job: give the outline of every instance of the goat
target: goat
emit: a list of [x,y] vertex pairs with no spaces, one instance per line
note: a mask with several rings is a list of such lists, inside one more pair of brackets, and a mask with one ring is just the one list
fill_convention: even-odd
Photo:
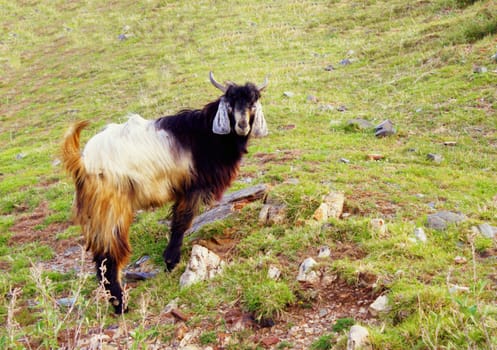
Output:
[[247,144],[250,136],[261,137],[267,135],[267,127],[260,102],[261,92],[268,84],[267,78],[259,87],[251,83],[240,85],[229,82],[224,85],[216,81],[210,71],[209,77],[212,84],[224,93],[221,97],[198,110],[183,110],[175,115],[162,117],[155,120],[147,120],[132,114],[124,124],[110,124],[87,142],[81,155],[80,150],[80,133],[90,122],[82,121],[74,124],[65,135],[62,147],[62,155],[64,167],[74,180],[76,193],[73,208],[74,221],[81,226],[87,249],[92,252],[97,271],[97,276],[108,292],[116,313],[127,312],[127,307],[123,302],[123,290],[121,282],[121,271],[130,258],[129,230],[135,210],[159,206],[173,201],[169,242],[163,254],[167,270],[171,271],[179,262],[184,233],[190,226],[201,204],[207,204],[219,199],[236,177],[243,154],[247,153]]

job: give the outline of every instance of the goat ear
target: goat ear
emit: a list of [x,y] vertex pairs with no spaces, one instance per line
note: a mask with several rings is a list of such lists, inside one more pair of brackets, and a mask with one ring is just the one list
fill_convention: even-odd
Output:
[[224,135],[225,134],[229,134],[231,130],[229,117],[228,114],[228,105],[223,96],[219,103],[218,109],[213,121],[212,131],[216,134]]
[[252,128],[252,133],[254,137],[262,137],[267,136],[268,132],[266,121],[262,110],[262,106],[260,102],[258,100],[255,105],[256,108],[254,120]]

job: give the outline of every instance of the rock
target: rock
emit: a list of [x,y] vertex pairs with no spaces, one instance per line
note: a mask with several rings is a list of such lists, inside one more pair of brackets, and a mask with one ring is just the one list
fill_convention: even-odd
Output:
[[485,223],[478,225],[478,230],[481,234],[483,236],[486,238],[494,239],[497,233],[497,227],[494,227],[488,224],[488,223]]
[[339,219],[343,211],[343,208],[345,200],[344,194],[341,192],[331,192],[323,198],[323,202],[314,213],[313,219],[319,222],[323,222],[328,221],[329,218]]
[[125,271],[124,274],[124,279],[129,282],[132,281],[136,282],[137,281],[142,281],[153,278],[159,273],[159,271],[145,272],[139,271],[135,272],[131,271]]
[[347,345],[347,350],[358,350],[362,349],[364,350],[368,350],[372,349],[369,338],[369,333],[367,329],[359,325],[355,325],[350,328],[348,336]]
[[387,228],[386,224],[384,220],[380,218],[375,218],[370,220],[370,226],[373,231],[377,233],[381,236],[384,236],[387,232]]
[[422,243],[426,243],[427,239],[426,233],[422,227],[416,227],[414,231],[414,235],[416,240],[422,242]]
[[426,226],[433,229],[440,230],[445,230],[449,224],[462,222],[466,220],[465,216],[461,214],[448,211],[441,211],[434,214],[428,215],[427,220]]
[[318,253],[318,258],[326,258],[331,256],[331,251],[329,247],[327,246],[323,246],[319,248]]
[[384,159],[384,155],[380,154],[369,154],[365,157],[369,160],[372,160],[377,161],[383,159]]
[[343,112],[347,111],[347,107],[344,105],[339,105],[341,106],[337,107],[337,111],[342,112]]
[[428,155],[427,153],[427,159],[437,163],[441,163],[443,159],[443,156],[438,154],[429,153]]
[[388,299],[386,295],[381,295],[383,296],[379,296],[369,307],[369,311],[373,316],[377,316],[382,313],[388,312],[390,309]]
[[487,68],[483,66],[473,65],[473,73],[477,73],[477,74],[481,73],[485,73],[489,70]]
[[279,279],[280,275],[281,275],[281,271],[276,267],[272,265],[271,265],[268,270],[268,277],[271,279],[275,280]]
[[269,336],[262,339],[261,342],[265,347],[269,347],[276,344],[280,342],[280,339],[276,336]]
[[313,270],[313,268],[317,263],[314,259],[309,257],[309,258],[305,259],[299,267],[299,273],[297,277],[297,281],[302,282],[316,283],[319,279],[319,276],[317,272]]
[[445,141],[443,144],[446,146],[456,146],[457,143],[454,141]]
[[77,299],[68,297],[69,298],[61,298],[56,300],[57,305],[63,307],[72,307],[76,302],[76,300]]
[[373,128],[373,124],[367,120],[360,118],[355,118],[347,121],[347,127],[359,130],[369,129]]
[[56,159],[52,162],[52,166],[55,167],[59,166],[61,164],[61,160],[60,159]]
[[307,97],[307,101],[309,102],[316,103],[318,102],[318,98],[314,95],[308,95]]
[[352,63],[350,59],[347,58],[342,60],[339,63],[339,64],[344,66],[349,65]]
[[334,68],[333,65],[330,64],[328,65],[323,69],[326,71],[332,71],[336,69]]
[[259,214],[259,223],[264,225],[268,225],[281,224],[285,222],[286,218],[286,205],[279,205],[265,204],[262,208]]
[[192,249],[191,258],[185,271],[180,278],[180,285],[182,288],[203,280],[212,278],[223,270],[225,263],[221,260],[219,256],[200,245],[194,245]]
[[470,291],[470,289],[469,287],[456,285],[451,284],[449,287],[449,292],[450,294],[454,294],[460,292],[466,293]]
[[459,256],[457,256],[454,258],[454,262],[457,264],[461,264],[459,265],[465,264],[467,263],[467,259],[465,257]]
[[286,97],[291,98],[295,96],[295,93],[294,93],[290,91],[286,91],[282,94]]
[[376,126],[374,130],[375,130],[375,136],[378,137],[383,137],[390,136],[396,133],[396,131],[391,121],[387,119]]
[[341,158],[340,157],[339,162],[347,164],[351,163],[350,162],[350,160],[346,158]]
[[178,306],[179,298],[175,298],[168,303],[164,309],[163,308],[162,314],[168,314],[172,312],[173,310],[178,308]]
[[20,153],[16,155],[16,160],[20,160],[26,157],[26,154],[22,153]]

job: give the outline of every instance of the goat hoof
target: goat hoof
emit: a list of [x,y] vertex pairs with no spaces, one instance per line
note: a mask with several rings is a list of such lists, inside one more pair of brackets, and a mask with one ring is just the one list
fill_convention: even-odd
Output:
[[176,266],[179,263],[177,262],[168,261],[164,262],[166,263],[166,270],[167,272],[171,272]]

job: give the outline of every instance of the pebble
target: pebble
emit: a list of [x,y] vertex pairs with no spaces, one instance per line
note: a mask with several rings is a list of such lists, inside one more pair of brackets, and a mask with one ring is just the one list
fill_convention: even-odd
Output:
[[339,219],[342,213],[345,200],[344,193],[340,192],[331,192],[323,198],[323,201],[313,214],[313,219],[319,222],[326,222],[330,218],[334,218]]
[[219,256],[200,245],[194,245],[192,248],[191,258],[185,271],[180,278],[180,285],[182,288],[203,280],[209,279],[222,272],[225,264],[220,258]]
[[336,69],[334,68],[333,65],[330,64],[328,65],[323,69],[326,71],[332,71]]
[[279,205],[265,204],[261,209],[259,216],[259,223],[264,225],[268,225],[281,224],[285,222],[286,218],[286,205]]
[[341,65],[345,65],[343,66],[350,65],[352,63],[350,59],[346,58],[347,59],[343,59],[338,63]]
[[428,215],[427,220],[426,226],[433,229],[438,230],[445,230],[449,224],[462,222],[466,220],[466,217],[463,215],[458,213],[447,211],[441,211],[434,214]]
[[378,316],[379,314],[387,312],[390,309],[388,299],[386,295],[382,295],[377,298],[369,307],[369,309],[370,313],[374,316]]
[[268,270],[268,276],[270,279],[277,280],[281,275],[281,271],[276,267],[272,265],[271,265]]
[[282,94],[286,97],[291,98],[295,96],[295,93],[294,93],[290,91],[286,91]]
[[317,263],[313,258],[309,257],[310,258],[305,259],[299,267],[299,272],[297,277],[297,281],[304,282],[314,283],[318,281],[319,280],[319,276],[317,272],[313,270],[313,268]]
[[370,223],[371,229],[377,233],[381,234],[379,235],[381,236],[387,233],[387,228],[386,224],[384,220],[380,218],[374,218],[370,220]]
[[428,155],[427,153],[427,159],[432,161],[436,163],[441,163],[443,159],[443,156],[438,154],[429,153]]
[[380,154],[369,154],[365,157],[369,160],[372,160],[377,161],[383,159],[384,159],[384,155]]
[[350,160],[346,158],[341,158],[340,157],[339,162],[347,164],[351,163],[350,162]]
[[477,73],[477,74],[481,73],[485,73],[489,70],[486,67],[482,66],[474,65],[473,68],[473,73]]
[[370,349],[371,349],[371,346],[369,338],[369,333],[367,329],[359,325],[353,325],[350,329],[348,336],[347,345],[347,350]]
[[376,126],[374,130],[375,130],[375,136],[380,138],[383,137],[390,136],[396,133],[396,131],[391,121],[387,119]]
[[331,251],[329,247],[327,246],[323,246],[319,248],[318,253],[318,258],[326,258],[331,256]]
[[497,233],[497,227],[494,227],[488,224],[488,223],[485,223],[478,225],[478,230],[481,234],[483,236],[486,238],[494,239]]
[[417,241],[419,241],[423,243],[426,243],[427,241],[427,237],[425,232],[423,228],[421,227],[416,227],[414,231],[414,235]]
[[373,124],[369,121],[365,119],[359,118],[355,118],[347,121],[347,126],[355,128],[361,130],[365,129],[369,129],[373,128]]

